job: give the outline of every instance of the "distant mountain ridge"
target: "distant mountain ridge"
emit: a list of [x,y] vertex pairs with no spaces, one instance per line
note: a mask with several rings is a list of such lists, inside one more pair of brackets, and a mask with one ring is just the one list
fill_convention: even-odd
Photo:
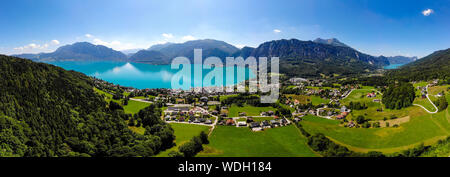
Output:
[[380,68],[383,66],[389,65],[389,61],[385,58],[374,57],[360,52],[352,48],[333,45],[310,41],[303,41],[296,39],[291,39],[289,40],[284,39],[265,42],[250,52],[250,48],[244,49],[248,51],[243,51],[238,55],[245,58],[249,56],[260,57],[280,57],[280,71],[291,76],[306,76],[304,77],[317,76],[322,74],[329,75],[337,74],[340,75],[344,75],[362,73]]
[[21,57],[34,60],[47,61],[45,60],[52,61],[50,60],[65,61],[127,61],[127,56],[121,52],[112,49],[102,45],[96,45],[86,42],[78,42],[73,44],[60,47],[55,51],[51,53],[42,53],[33,55],[27,54],[29,55],[12,55],[14,56]]
[[348,46],[334,38],[326,40],[320,38],[313,41],[303,41],[296,39],[286,39],[269,41],[262,44],[256,48],[248,47],[244,47],[240,49],[223,41],[209,39],[189,41],[182,43],[168,43],[155,45],[146,50],[141,50],[128,56],[120,52],[104,46],[91,44],[87,42],[81,42],[70,45],[62,46],[52,53],[30,54],[15,55],[14,56],[43,61],[48,60],[55,60],[64,61],[68,60],[81,61],[119,61],[136,62],[154,64],[169,64],[172,59],[176,57],[183,56],[188,58],[192,61],[194,57],[194,49],[203,49],[202,52],[203,59],[212,56],[218,57],[223,60],[227,57],[232,56],[236,57],[241,56],[245,58],[249,56],[260,57],[279,57],[281,71],[289,75],[296,76],[316,76],[324,74],[329,75],[335,74],[342,75],[364,73],[378,69],[390,64],[389,58],[381,56],[376,57],[362,53]]
[[419,58],[414,56],[414,57],[398,56],[393,56],[389,57],[385,57],[389,60],[390,64],[405,64],[410,63],[418,59]]
[[316,43],[327,44],[335,46],[344,47],[349,47],[349,46],[341,42],[337,39],[336,38],[326,39],[324,39],[318,38],[313,41],[314,42]]
[[144,62],[154,64],[168,64],[172,59],[176,57],[183,56],[188,58],[192,61],[194,57],[194,49],[202,49],[202,54],[203,58],[214,56],[224,59],[226,57],[230,56],[234,53],[239,51],[239,49],[232,45],[225,42],[211,39],[205,39],[203,40],[197,40],[189,41],[182,43],[169,43],[153,45],[149,49],[140,51],[134,55],[129,58],[129,61],[136,62]]
[[391,78],[395,78],[405,80],[413,81],[417,81],[435,79],[446,79],[450,82],[450,48],[443,50],[437,51],[427,56],[417,60],[413,62],[403,66],[401,68],[390,71],[387,75]]

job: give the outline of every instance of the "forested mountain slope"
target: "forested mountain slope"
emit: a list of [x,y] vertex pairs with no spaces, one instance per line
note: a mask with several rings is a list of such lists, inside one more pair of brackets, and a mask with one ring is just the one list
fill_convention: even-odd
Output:
[[[68,71],[52,65],[41,63],[36,63],[29,60],[0,55],[0,156],[150,156],[171,145],[164,143],[164,137],[159,133],[145,135],[138,135],[130,131],[124,121],[130,115],[125,115],[122,110],[111,110],[107,108],[107,104],[101,96],[96,94],[93,89],[93,83],[90,78],[78,72]],[[152,114],[143,114],[148,126],[162,126],[161,131],[170,130],[170,126],[161,122],[158,116],[159,109],[152,107],[147,109]]]
[[393,70],[388,73],[387,74],[389,78],[394,78],[404,80],[409,80],[414,81],[436,79],[445,79],[450,80],[450,49],[443,50],[437,51],[425,57],[415,61],[400,68],[395,70]]

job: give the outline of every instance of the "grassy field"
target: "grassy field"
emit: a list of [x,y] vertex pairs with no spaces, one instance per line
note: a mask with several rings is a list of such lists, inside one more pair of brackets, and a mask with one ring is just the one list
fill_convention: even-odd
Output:
[[221,95],[220,97],[220,101],[222,101],[230,97],[234,97],[238,96],[235,94],[231,94],[233,95]]
[[428,88],[429,92],[429,96],[432,101],[435,101],[439,98],[435,95],[442,92],[443,90],[445,94],[447,99],[447,102],[450,102],[450,92],[446,90],[449,88],[450,88],[450,85],[447,85],[443,86],[436,86]]
[[173,150],[178,150],[178,147],[184,143],[188,141],[193,137],[199,135],[201,131],[203,131],[208,132],[211,127],[210,126],[196,125],[190,124],[174,123],[169,124],[171,125],[171,126],[174,130],[176,138],[175,142],[176,144],[177,145],[165,151],[161,152],[156,156],[159,157],[167,157],[169,152]]
[[437,114],[426,114],[423,109],[418,107],[411,107],[409,111],[414,111],[416,115],[411,115],[410,121],[402,124],[396,128],[391,127],[387,128],[371,128],[367,129],[363,128],[346,128],[339,125],[337,121],[322,119],[312,116],[306,116],[304,120],[301,123],[306,130],[311,133],[323,133],[328,137],[338,143],[347,147],[352,150],[359,152],[378,151],[389,153],[396,152],[417,146],[421,143],[428,145],[435,143],[440,139],[444,138],[450,135],[450,115],[448,114],[448,110]]
[[339,102],[344,103],[342,104],[347,105],[351,102],[361,102],[370,103],[374,103],[373,100],[376,99],[381,99],[382,97],[382,95],[377,93],[377,96],[374,98],[368,98],[366,95],[371,92],[376,90],[372,89],[356,89],[358,90],[353,90],[349,96]]
[[138,113],[139,111],[140,110],[150,105],[150,103],[141,102],[137,101],[129,100],[128,103],[128,105],[124,106],[123,105],[125,113],[132,114]]
[[228,126],[217,126],[210,137],[210,144],[204,146],[205,150],[199,153],[198,156],[205,157],[211,156],[216,157],[308,157],[317,156],[306,144],[306,138],[302,136],[297,128],[293,125],[289,126],[270,129],[260,132],[253,132],[247,128],[239,128]]
[[424,107],[428,110],[432,112],[435,111],[436,111],[436,109],[432,104],[427,98],[416,97],[413,103],[416,104],[422,105]]
[[120,103],[120,101],[118,100],[113,100],[112,97],[114,97],[110,94],[94,87],[94,91],[100,95],[103,95],[105,98],[105,100],[108,104],[111,100],[118,103]]
[[[349,120],[351,120],[359,116],[359,115],[363,115],[366,119],[377,120],[382,120],[385,118],[389,119],[393,117],[400,118],[404,117],[409,116],[415,117],[428,114],[426,112],[422,111],[422,108],[418,109],[417,108],[419,107],[413,106],[412,106],[398,110],[386,109],[385,106],[378,103],[372,103],[371,105],[370,103],[368,109],[362,110],[352,110],[352,111],[348,117]],[[377,109],[383,109],[383,111],[378,113]]]
[[265,120],[269,121],[274,119],[274,117],[252,117],[253,120],[257,122],[265,121]]
[[276,109],[272,107],[256,107],[248,105],[244,105],[243,107],[240,107],[234,104],[232,106],[228,108],[229,110],[228,117],[237,117],[239,116],[239,112],[245,112],[247,116],[259,116],[261,112],[274,111],[275,113]]
[[128,114],[134,114],[140,112],[138,111],[150,105],[150,103],[141,102],[130,100],[128,101],[128,105],[122,105],[122,100],[116,100],[112,99],[112,95],[108,93],[94,87],[94,91],[101,95],[104,95],[105,97],[105,101],[109,103],[111,101],[113,101],[120,104],[124,108],[124,112]]

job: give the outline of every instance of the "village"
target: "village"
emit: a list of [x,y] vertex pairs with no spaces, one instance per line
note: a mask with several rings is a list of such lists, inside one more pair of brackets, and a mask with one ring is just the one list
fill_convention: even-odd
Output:
[[[326,85],[326,80],[310,80],[302,78],[292,78],[287,81],[288,87],[284,89],[280,100],[278,104],[288,108],[289,114],[286,115],[280,114],[277,108],[265,109],[266,107],[246,106],[254,111],[250,113],[241,109],[235,104],[227,105],[223,104],[223,98],[239,96],[239,92],[216,92],[221,88],[213,87],[205,87],[199,92],[198,88],[194,88],[190,90],[170,89],[137,89],[126,87],[120,87],[125,93],[129,93],[128,96],[121,95],[126,99],[130,99],[136,101],[150,103],[155,103],[164,108],[162,119],[169,123],[180,123],[210,126],[224,126],[247,127],[254,131],[261,131],[265,129],[279,127],[288,125],[292,123],[301,121],[304,116],[311,115],[326,119],[339,120],[344,120],[353,111],[339,101],[347,98],[354,90],[361,89],[361,85]],[[376,98],[379,92],[374,90],[364,96],[368,98],[373,98],[373,102],[381,102],[381,99]],[[104,88],[114,88],[118,86],[100,80],[96,80],[97,85],[108,85]],[[312,99],[307,101],[290,97],[292,94],[305,96]],[[351,120],[346,123],[346,127],[353,127],[357,124]],[[314,103],[315,99],[319,99],[319,103]],[[233,111],[233,114],[228,114]]]

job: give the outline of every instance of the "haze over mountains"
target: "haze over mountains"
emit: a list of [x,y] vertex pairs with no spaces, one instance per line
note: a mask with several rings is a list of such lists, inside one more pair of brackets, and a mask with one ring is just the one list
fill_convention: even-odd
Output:
[[381,68],[392,63],[406,63],[417,59],[399,56],[395,57],[373,56],[362,53],[354,49],[334,38],[330,39],[324,39],[318,38],[313,41],[302,41],[297,39],[268,41],[260,45],[256,48],[248,47],[244,47],[240,49],[223,41],[209,39],[188,41],[183,43],[167,43],[154,45],[147,49],[138,50],[126,50],[127,54],[115,50],[101,45],[96,45],[86,42],[80,42],[69,45],[62,46],[52,53],[28,54],[13,55],[15,56],[40,61],[120,61],[137,62],[153,64],[170,64],[172,59],[179,56],[183,56],[193,60],[194,56],[193,49],[202,49],[202,55],[204,59],[211,56],[216,56],[223,60],[227,57],[232,56],[236,57],[241,56],[245,58],[249,56],[260,57],[280,57],[281,68],[286,74],[296,76],[316,76],[320,74],[351,74],[364,73]]
[[398,56],[393,56],[389,57],[385,57],[389,60],[390,64],[404,64],[412,62],[418,59],[419,58],[414,56],[414,57]]

